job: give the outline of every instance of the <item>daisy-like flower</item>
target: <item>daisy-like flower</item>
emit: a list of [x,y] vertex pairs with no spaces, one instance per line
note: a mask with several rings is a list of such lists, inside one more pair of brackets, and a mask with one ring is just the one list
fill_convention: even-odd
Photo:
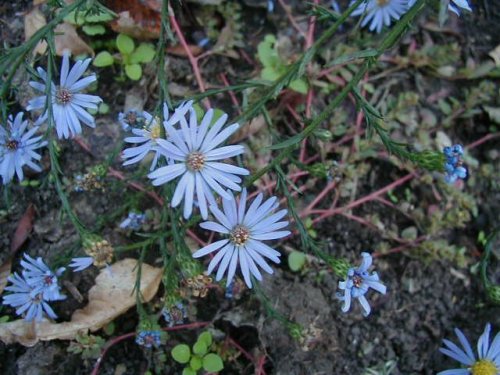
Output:
[[58,282],[58,277],[66,270],[63,266],[54,272],[46,265],[41,257],[35,259],[24,253],[24,259],[20,261],[23,268],[22,274],[28,284],[32,287],[35,294],[39,293],[43,293],[43,299],[49,301],[65,299],[66,297],[60,293],[60,288]]
[[216,204],[212,191],[216,192],[225,199],[232,199],[232,195],[224,189],[221,185],[236,191],[240,191],[241,178],[237,175],[249,175],[249,170],[221,162],[219,161],[244,153],[244,147],[240,145],[234,145],[218,147],[240,127],[237,123],[228,126],[222,130],[228,116],[224,114],[210,127],[214,113],[213,109],[209,109],[204,116],[200,125],[198,125],[195,111],[190,108],[189,125],[184,117],[180,117],[180,130],[175,129],[171,124],[165,123],[169,140],[158,139],[159,146],[175,163],[159,168],[147,176],[153,180],[152,184],[156,186],[164,184],[181,176],[174,193],[171,203],[172,207],[178,206],[180,202],[184,199],[184,207],[183,214],[186,219],[191,216],[196,195],[201,214],[204,219],[208,218],[207,201],[212,205]]
[[[139,162],[147,156],[150,152],[154,152],[154,157],[150,169],[151,172],[155,169],[160,156],[164,155],[169,162],[168,154],[160,147],[158,142],[161,138],[161,127],[160,120],[143,110],[142,115],[144,118],[144,126],[141,128],[132,128],[131,131],[136,136],[124,138],[126,143],[138,144],[138,146],[125,149],[122,154],[124,161],[123,165],[130,165]],[[192,107],[192,101],[183,103],[176,108],[172,116],[169,118],[168,104],[164,103],[163,110],[164,121],[163,124],[167,140],[169,136],[167,129],[167,124],[172,126],[178,123]]]
[[458,144],[451,147],[444,147],[443,152],[446,158],[446,161],[444,166],[446,174],[445,177],[445,181],[450,184],[454,183],[458,179],[465,179],[467,176],[467,169],[463,165],[462,159],[463,153],[463,147]]
[[223,212],[215,205],[210,205],[210,210],[218,222],[209,221],[199,224],[202,228],[224,234],[227,238],[215,242],[200,249],[193,254],[193,258],[198,258],[214,252],[218,252],[210,262],[208,268],[209,274],[218,266],[216,277],[217,281],[221,280],[227,270],[227,286],[232,282],[238,264],[246,284],[250,288],[252,288],[251,273],[257,280],[262,281],[262,276],[257,266],[259,266],[265,271],[272,275],[273,270],[266,262],[263,257],[267,258],[276,263],[280,263],[280,253],[262,242],[264,240],[271,240],[278,239],[288,236],[291,232],[287,230],[280,230],[288,226],[288,221],[279,221],[287,214],[287,210],[283,209],[275,213],[275,209],[279,206],[278,198],[273,196],[263,203],[263,193],[259,194],[246,210],[247,190],[243,189],[238,205],[230,190],[228,193],[230,200],[223,196]]
[[170,307],[164,306],[161,312],[164,318],[167,323],[168,327],[172,327],[176,325],[183,324],[185,319],[187,318],[187,313],[186,308],[182,302],[176,302],[174,305]]
[[456,328],[455,332],[460,342],[462,349],[451,341],[444,339],[443,342],[445,347],[438,349],[444,354],[460,362],[465,368],[452,369],[439,372],[437,375],[496,375],[500,374],[500,333],[497,333],[490,346],[490,339],[491,325],[488,323],[478,341],[477,348],[478,353],[477,360],[469,342],[460,329]]
[[[380,33],[384,25],[389,27],[392,19],[397,20],[408,10],[408,0],[367,0],[361,4],[352,12],[351,16],[364,16],[361,25],[363,27],[369,24],[369,30]],[[351,1],[351,5],[355,2]]]
[[[468,11],[472,12],[472,10],[467,0],[450,0],[448,7],[449,10],[460,16],[460,9],[464,9]],[[411,7],[415,4],[417,0],[409,0],[408,2],[408,6]]]
[[[47,85],[50,85],[50,95],[49,99],[45,94],[37,97],[29,101],[27,110],[40,110],[45,108],[47,100],[51,100],[54,120],[57,134],[59,138],[70,138],[82,132],[81,122],[91,127],[95,127],[95,120],[85,109],[97,109],[97,105],[103,100],[98,96],[85,94],[79,92],[97,80],[94,74],[81,78],[91,61],[91,58],[81,61],[77,61],[70,70],[69,67],[69,53],[65,52],[63,56],[60,75],[60,83],[57,87],[53,82],[47,82],[47,72],[42,68],[38,66],[37,71],[44,83],[31,81],[30,84],[35,90],[45,93]],[[47,112],[41,117],[46,118]]]
[[43,292],[39,291],[34,287],[28,283],[26,279],[16,273],[6,278],[11,284],[4,289],[13,293],[3,297],[3,304],[16,308],[16,314],[20,316],[25,315],[25,320],[30,321],[35,320],[40,321],[44,314],[55,320],[57,316],[47,302],[48,300],[43,296]]
[[363,252],[362,254],[362,262],[360,266],[356,268],[349,268],[347,275],[347,280],[339,282],[339,288],[344,291],[344,295],[337,294],[337,298],[344,302],[342,309],[343,313],[349,311],[352,299],[358,299],[364,311],[362,315],[367,316],[371,313],[371,308],[365,296],[369,289],[371,288],[382,294],[386,294],[386,286],[380,282],[378,274],[374,272],[370,274],[368,271],[372,263],[372,258],[369,253]]
[[39,128],[37,125],[27,131],[28,124],[27,120],[23,121],[23,113],[19,112],[14,119],[10,115],[7,121],[9,130],[4,129],[4,127],[0,126],[0,174],[2,177],[3,184],[8,184],[16,173],[19,180],[23,180],[24,176],[23,171],[23,166],[26,165],[40,173],[42,169],[34,162],[41,160],[41,155],[34,151],[47,145],[47,141],[42,141],[42,136],[34,136]]

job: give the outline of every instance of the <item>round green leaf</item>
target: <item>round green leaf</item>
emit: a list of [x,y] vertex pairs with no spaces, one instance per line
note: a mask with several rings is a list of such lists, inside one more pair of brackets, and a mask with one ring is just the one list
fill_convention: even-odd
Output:
[[202,360],[201,358],[197,356],[192,356],[190,362],[190,366],[193,370],[198,371],[202,366]]
[[131,64],[129,65],[125,65],[125,72],[128,77],[132,80],[138,80],[141,78],[142,74],[142,69],[140,65],[138,64]]
[[104,67],[109,66],[113,64],[114,60],[112,56],[109,52],[105,51],[100,51],[96,56],[93,62],[93,65],[97,67]]
[[304,265],[306,260],[306,256],[303,252],[293,251],[289,254],[288,259],[288,264],[290,269],[294,272],[296,272],[300,270]]
[[196,375],[197,373],[198,372],[189,367],[188,367],[184,368],[184,369],[182,373],[182,375]]
[[198,339],[198,341],[194,344],[193,349],[193,351],[194,353],[202,356],[207,353],[207,350],[208,348],[205,342]]
[[97,35],[101,35],[105,33],[105,27],[102,25],[86,25],[82,27],[83,32],[88,35],[92,36]]
[[299,93],[303,94],[307,94],[308,90],[308,85],[306,81],[302,79],[298,79],[291,82],[289,86],[291,89]]
[[128,36],[124,34],[119,34],[117,37],[116,41],[116,45],[118,49],[122,54],[126,54],[128,55],[132,53],[135,47],[135,45],[133,39]]
[[99,115],[100,114],[105,114],[109,113],[110,107],[109,109],[109,105],[105,103],[101,103],[98,108]]
[[203,359],[203,368],[208,372],[217,372],[221,371],[224,367],[223,362],[220,356],[219,356],[215,354],[211,353],[206,355]]
[[132,63],[147,63],[152,61],[154,57],[156,52],[152,44],[146,43],[141,43],[136,50],[134,50],[131,56],[130,61]]
[[191,355],[190,349],[188,345],[184,344],[181,344],[177,345],[172,349],[171,354],[174,360],[182,364],[188,363],[190,359]]
[[212,343],[212,336],[210,332],[209,331],[205,331],[200,334],[198,338],[198,341],[202,341],[205,342],[207,347],[211,347],[210,346]]

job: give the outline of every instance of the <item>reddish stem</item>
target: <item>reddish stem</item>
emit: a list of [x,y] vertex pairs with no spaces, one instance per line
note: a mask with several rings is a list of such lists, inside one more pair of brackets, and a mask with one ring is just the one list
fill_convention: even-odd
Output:
[[[228,92],[230,97],[233,104],[236,108],[239,114],[241,115],[242,113],[239,102],[236,96],[232,90],[231,90]],[[220,73],[220,77],[226,87],[230,86],[225,74],[224,73]]]

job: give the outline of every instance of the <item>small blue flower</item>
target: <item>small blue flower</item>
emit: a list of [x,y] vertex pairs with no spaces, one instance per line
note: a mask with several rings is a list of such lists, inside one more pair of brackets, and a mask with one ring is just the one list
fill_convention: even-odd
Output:
[[465,368],[452,369],[439,372],[437,375],[496,375],[500,374],[500,333],[497,333],[490,346],[490,338],[491,326],[488,322],[483,333],[480,337],[477,344],[478,355],[477,360],[469,342],[461,330],[455,328],[455,333],[459,339],[462,349],[451,341],[444,339],[443,342],[445,347],[439,349],[442,353],[460,362]]
[[[44,94],[29,101],[26,110],[43,110],[46,106],[47,99],[51,101],[54,121],[58,138],[70,138],[82,132],[81,122],[92,128],[95,128],[95,120],[85,109],[97,109],[98,104],[103,101],[99,96],[83,94],[79,92],[97,80],[94,74],[81,78],[91,61],[90,58],[75,63],[71,69],[69,69],[69,53],[66,51],[63,56],[60,74],[60,83],[58,87],[52,82],[47,82],[47,72],[38,66],[37,71],[44,83],[32,81],[29,84],[36,90]],[[50,85],[50,94],[48,98],[45,94],[47,85]],[[40,121],[47,119],[47,111],[42,116]]]
[[[369,30],[380,33],[384,25],[389,27],[392,19],[397,20],[408,10],[408,0],[367,0],[362,3],[352,12],[351,16],[362,16],[363,18],[361,25],[363,27],[369,24]],[[356,1],[352,0],[350,4],[351,5]]]
[[215,204],[210,205],[210,210],[218,222],[209,221],[199,224],[202,228],[223,234],[226,238],[207,245],[192,254],[195,259],[215,252],[216,254],[210,262],[207,271],[209,275],[217,266],[216,280],[220,282],[227,270],[227,280],[226,285],[231,283],[238,266],[248,288],[252,288],[251,274],[258,280],[262,282],[262,276],[259,267],[271,275],[273,271],[264,258],[267,258],[275,263],[280,263],[280,253],[267,245],[262,241],[280,239],[288,236],[291,232],[283,229],[288,225],[288,221],[279,221],[286,216],[288,211],[284,209],[274,212],[279,206],[279,201],[277,197],[272,197],[263,202],[263,194],[261,193],[254,199],[247,209],[247,191],[244,187],[238,203],[229,189],[227,193],[230,199],[222,196],[222,210]]
[[6,286],[4,290],[12,292],[12,293],[3,297],[3,304],[16,308],[16,314],[20,316],[25,315],[24,318],[26,321],[30,321],[34,320],[38,321],[42,320],[43,315],[45,314],[52,319],[56,319],[57,316],[47,302],[48,301],[44,296],[43,292],[38,289],[27,281],[24,277],[15,273],[6,279],[13,285]]
[[141,229],[142,225],[145,223],[146,219],[146,215],[141,213],[131,212],[129,212],[128,217],[121,222],[119,226],[122,229],[126,229],[137,230]]
[[457,144],[449,148],[448,146],[443,148],[443,152],[446,158],[446,161],[444,167],[446,173],[445,176],[445,181],[450,184],[454,183],[458,179],[465,179],[467,176],[467,170],[462,165],[462,158],[464,151],[462,145]]
[[65,271],[64,267],[59,268],[55,273],[46,265],[41,257],[35,259],[24,253],[24,260],[21,260],[21,264],[24,268],[22,274],[26,281],[33,289],[35,293],[43,293],[43,299],[47,301],[51,301],[65,299],[66,297],[60,294],[60,288],[58,284],[58,277]]
[[[472,10],[467,0],[450,0],[448,7],[449,10],[460,16],[460,8],[472,12]],[[417,0],[408,0],[408,7],[410,8],[415,4]]]
[[128,131],[132,129],[136,129],[143,128],[146,124],[146,118],[143,112],[134,109],[124,112],[126,113],[120,112],[118,118],[119,123],[121,124],[124,131]]
[[135,341],[138,345],[143,346],[147,348],[151,348],[153,346],[157,347],[161,345],[161,332],[159,331],[142,331],[137,334]]
[[41,156],[34,151],[48,144],[46,141],[41,141],[42,136],[34,136],[39,127],[35,126],[27,131],[28,121],[23,121],[23,113],[21,112],[14,118],[10,115],[7,121],[8,127],[8,131],[2,126],[0,126],[0,174],[3,184],[9,184],[16,173],[19,180],[23,180],[24,176],[23,171],[23,166],[27,165],[32,169],[40,173],[43,170],[35,162],[40,160]]
[[368,271],[372,263],[372,256],[364,251],[362,254],[362,264],[357,268],[349,268],[347,276],[347,280],[339,282],[339,288],[344,291],[344,295],[337,294],[337,298],[343,301],[342,311],[345,312],[349,311],[352,299],[358,299],[364,311],[362,315],[367,316],[371,313],[371,308],[365,296],[369,289],[371,288],[382,294],[386,294],[386,286],[380,282],[378,274],[374,271],[371,275]]
[[169,327],[175,326],[176,325],[183,324],[185,319],[187,318],[187,312],[185,307],[182,302],[178,302],[170,308],[166,307],[162,308],[162,314]]

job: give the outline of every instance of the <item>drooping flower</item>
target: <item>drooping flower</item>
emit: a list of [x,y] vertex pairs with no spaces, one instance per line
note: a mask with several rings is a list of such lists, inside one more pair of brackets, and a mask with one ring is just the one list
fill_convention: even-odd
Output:
[[23,268],[22,274],[27,283],[32,287],[35,294],[42,293],[43,295],[43,299],[47,301],[51,301],[65,299],[65,296],[60,294],[60,287],[58,283],[58,277],[66,270],[63,266],[54,272],[47,266],[41,257],[33,258],[26,254],[24,254],[24,259],[20,261]]
[[108,241],[97,236],[92,235],[85,239],[84,240],[84,250],[88,257],[80,257],[72,258],[72,262],[68,265],[76,272],[81,271],[93,265],[97,267],[107,267],[111,262],[113,258],[114,248]]
[[[397,20],[408,10],[408,0],[367,0],[362,3],[352,12],[351,16],[364,16],[361,25],[363,27],[369,24],[369,30],[380,33],[384,25],[388,27],[391,23],[392,19]],[[352,0],[351,5],[356,1]]]
[[4,127],[0,126],[0,173],[3,184],[8,184],[16,173],[19,180],[23,180],[24,176],[23,171],[23,166],[26,165],[39,173],[42,169],[34,162],[41,160],[41,155],[34,151],[47,145],[47,141],[42,141],[42,136],[34,136],[40,126],[35,126],[27,131],[28,124],[27,120],[23,121],[23,113],[19,112],[14,119],[10,115],[7,121],[8,127],[8,131]]
[[362,254],[362,262],[360,266],[356,268],[349,268],[347,275],[347,281],[339,281],[339,288],[344,291],[344,295],[337,293],[337,298],[344,302],[342,309],[343,313],[349,311],[352,299],[358,299],[364,311],[362,315],[367,316],[371,313],[371,308],[365,296],[369,289],[371,288],[382,294],[386,294],[386,286],[381,283],[378,274],[374,272],[370,274],[368,271],[372,263],[372,258],[369,253],[363,252]]
[[455,328],[455,333],[459,339],[462,348],[447,339],[443,339],[444,347],[439,349],[442,353],[460,362],[465,368],[452,369],[439,372],[437,375],[496,375],[500,374],[500,333],[497,333],[490,345],[490,339],[491,325],[488,323],[478,341],[477,347],[478,353],[477,360],[469,342],[461,330]]
[[24,277],[15,273],[6,279],[12,284],[4,288],[12,293],[3,297],[3,304],[16,308],[16,314],[20,316],[24,315],[24,319],[28,322],[33,320],[40,321],[44,314],[55,320],[57,316],[47,302],[49,301],[43,296],[43,292],[39,291],[32,285],[30,285]]
[[[140,128],[132,128],[131,131],[136,136],[124,138],[124,141],[128,143],[137,144],[137,146],[125,149],[122,154],[124,161],[123,165],[130,165],[139,162],[147,156],[151,151],[155,154],[150,169],[151,172],[155,169],[160,156],[163,155],[170,161],[168,156],[163,149],[159,147],[158,140],[161,139],[161,126],[159,118],[153,116],[144,110],[142,114],[144,125]],[[184,118],[186,114],[192,107],[192,101],[184,102],[175,109],[171,117],[169,117],[168,105],[164,102],[163,111],[164,120],[163,124],[165,131],[166,139],[169,139],[169,134],[166,125],[169,124],[173,126],[179,122],[181,118]]]
[[146,219],[146,215],[142,213],[133,212],[129,212],[127,218],[122,221],[119,226],[122,229],[126,229],[137,230],[141,229],[142,225],[145,223]]
[[76,257],[71,259],[71,263],[68,265],[71,269],[72,267],[73,272],[78,272],[83,270],[91,266],[94,262],[94,258],[92,257]]
[[118,120],[122,127],[123,131],[128,131],[132,129],[143,128],[146,123],[146,119],[142,111],[138,111],[134,109],[130,109],[124,113],[120,112],[118,116]]
[[450,184],[454,183],[458,179],[465,179],[467,176],[467,172],[466,168],[462,166],[463,164],[462,160],[463,152],[463,147],[458,144],[451,147],[444,147],[443,152],[446,158],[445,166],[444,166],[446,174],[445,177],[445,181]]
[[[85,109],[97,109],[97,105],[103,100],[98,96],[79,93],[84,89],[97,80],[94,74],[81,78],[91,61],[91,58],[81,61],[77,61],[70,70],[69,67],[69,53],[65,52],[63,56],[60,74],[60,83],[57,87],[53,82],[47,82],[47,72],[42,68],[38,66],[37,71],[44,83],[32,81],[29,83],[34,89],[44,94],[29,101],[27,110],[40,110],[45,108],[48,98],[52,103],[53,119],[56,127],[56,131],[59,138],[70,138],[82,132],[81,122],[92,128],[95,127],[95,121],[92,115],[90,115]],[[49,98],[45,94],[47,85],[50,85],[50,94]],[[47,112],[45,112],[41,118],[47,119]]]
[[288,236],[291,232],[287,230],[280,230],[288,226],[288,221],[280,221],[287,213],[286,208],[274,213],[279,204],[277,197],[272,197],[263,202],[263,193],[259,194],[246,210],[247,191],[243,188],[238,205],[230,190],[228,190],[229,199],[222,197],[223,207],[223,212],[214,204],[210,205],[210,210],[218,222],[209,221],[199,224],[202,228],[224,234],[227,238],[215,242],[200,249],[193,254],[193,258],[198,258],[214,252],[218,252],[209,263],[208,270],[209,275],[218,266],[216,277],[217,281],[221,280],[227,270],[227,284],[231,283],[235,274],[238,264],[247,286],[252,289],[251,275],[261,282],[262,276],[257,265],[272,275],[273,270],[266,262],[263,257],[267,258],[276,263],[280,263],[280,253],[261,241],[279,239]]
[[472,12],[472,10],[467,0],[451,0],[448,9],[453,12],[459,16],[460,16],[460,9],[463,9]]
[[171,203],[172,207],[176,207],[184,199],[184,207],[183,214],[186,219],[191,216],[195,202],[195,193],[197,203],[200,209],[201,215],[205,220],[208,216],[207,203],[215,205],[214,191],[224,198],[231,199],[231,194],[225,191],[222,185],[233,190],[240,191],[241,178],[237,175],[249,175],[249,170],[221,162],[219,161],[242,154],[245,148],[241,145],[219,146],[226,140],[239,128],[239,124],[232,124],[222,130],[228,116],[224,114],[210,127],[214,113],[213,109],[208,110],[202,120],[200,125],[198,125],[195,111],[190,108],[189,125],[184,117],[180,117],[180,130],[175,129],[170,123],[165,124],[169,140],[158,139],[158,143],[160,147],[175,163],[162,167],[149,174],[148,177],[153,180],[152,184],[156,186],[164,184],[181,176],[174,193]]
[[137,335],[135,341],[138,345],[143,346],[147,348],[151,348],[153,346],[157,347],[160,346],[161,342],[161,332],[159,331],[140,331]]

